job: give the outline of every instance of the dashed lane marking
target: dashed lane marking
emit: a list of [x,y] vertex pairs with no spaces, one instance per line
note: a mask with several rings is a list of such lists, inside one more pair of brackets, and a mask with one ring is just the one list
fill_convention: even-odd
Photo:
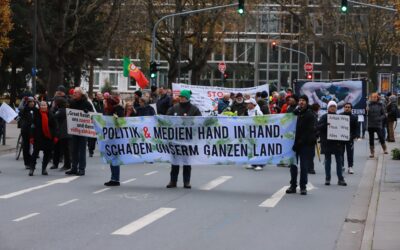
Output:
[[40,214],[41,213],[31,213],[31,214],[18,218],[13,220],[14,222],[18,222],[31,218]]
[[146,173],[145,176],[153,175],[154,174],[158,173],[158,171],[151,171],[153,172]]
[[132,179],[127,180],[121,183],[126,184],[132,182],[136,180],[136,178],[132,178]]
[[92,193],[94,194],[98,194],[106,191],[110,189],[111,188],[105,188],[98,190]]
[[222,184],[232,178],[232,176],[221,176],[213,180],[201,187],[200,186],[200,190],[204,190],[206,191],[211,190]]
[[70,204],[79,200],[80,199],[73,199],[59,204],[57,205],[61,207],[69,204]]

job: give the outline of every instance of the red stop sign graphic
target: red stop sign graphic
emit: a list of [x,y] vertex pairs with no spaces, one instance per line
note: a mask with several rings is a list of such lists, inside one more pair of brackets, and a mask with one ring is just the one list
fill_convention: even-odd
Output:
[[313,70],[313,64],[311,63],[305,63],[304,66],[304,70],[307,72],[312,72]]

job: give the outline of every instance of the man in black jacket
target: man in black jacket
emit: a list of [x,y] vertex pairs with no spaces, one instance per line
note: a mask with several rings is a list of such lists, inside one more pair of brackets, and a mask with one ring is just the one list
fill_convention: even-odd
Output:
[[354,163],[354,140],[360,137],[360,133],[359,129],[358,118],[357,116],[352,114],[352,104],[347,102],[344,106],[344,112],[340,115],[345,115],[350,116],[350,139],[349,141],[344,143],[343,158],[343,169],[344,167],[344,152],[347,151],[348,171],[349,175],[354,173],[353,167]]
[[[65,173],[71,175],[77,175],[81,176],[85,175],[86,161],[86,151],[87,137],[72,135],[72,165],[70,170]],[[85,113],[89,112],[93,112],[93,108],[82,89],[80,87],[76,87],[70,104],[70,108],[80,110],[85,112]]]
[[159,99],[157,101],[156,105],[157,109],[157,113],[160,115],[166,115],[167,113],[167,112],[172,105],[172,100],[170,96],[169,95],[168,96],[164,87],[160,87],[158,90],[159,95]]
[[[293,113],[298,116],[297,121],[295,139],[293,149],[296,153],[296,157],[300,160],[300,193],[306,196],[307,192],[306,186],[308,181],[308,168],[309,170],[313,160],[313,153],[316,141],[316,120],[308,104],[308,98],[305,94],[299,97],[299,106]],[[290,170],[291,176],[290,187],[286,191],[286,193],[296,193],[297,181],[298,170],[297,165],[291,163]]]
[[[180,95],[180,99],[179,103],[175,105],[168,110],[167,115],[172,116],[201,116],[201,112],[197,107],[190,103],[191,91],[189,90],[181,90]],[[179,171],[179,165],[171,165],[170,182],[166,187],[169,188],[177,188],[177,182]],[[183,165],[183,176],[184,188],[191,188],[190,182],[191,174],[191,165]]]

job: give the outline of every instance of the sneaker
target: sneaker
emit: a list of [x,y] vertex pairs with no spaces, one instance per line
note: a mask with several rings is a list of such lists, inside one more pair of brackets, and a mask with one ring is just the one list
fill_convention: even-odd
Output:
[[353,168],[351,167],[349,167],[348,170],[348,174],[354,174]]
[[300,192],[301,195],[307,195],[307,190],[305,189],[301,189]]
[[339,180],[338,183],[339,186],[347,186],[347,182],[346,184],[345,180]]
[[262,171],[263,169],[263,167],[258,166],[253,169],[256,171]]
[[109,180],[111,181],[104,183],[105,186],[120,186],[120,182],[118,181]]
[[246,165],[245,168],[248,169],[254,169],[254,166],[250,165]]
[[328,186],[330,185],[330,180],[325,180],[325,185]]
[[288,194],[296,193],[296,187],[291,187],[293,186],[289,187],[286,191],[287,195]]

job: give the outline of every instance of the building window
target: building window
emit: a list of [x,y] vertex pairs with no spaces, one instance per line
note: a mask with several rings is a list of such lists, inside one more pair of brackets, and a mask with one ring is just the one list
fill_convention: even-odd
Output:
[[109,81],[111,86],[116,87],[118,86],[118,74],[116,73],[110,73],[109,76]]
[[236,46],[236,60],[234,61],[245,61],[245,54],[246,48],[245,43],[237,43]]
[[225,61],[233,61],[234,44],[232,43],[225,43]]
[[344,64],[345,62],[345,48],[344,44],[340,44],[340,43],[336,45],[336,54],[337,52],[336,56],[337,62],[339,64]]
[[94,75],[94,83],[93,81],[94,86],[99,86],[100,84],[100,73],[99,72],[95,72]]

